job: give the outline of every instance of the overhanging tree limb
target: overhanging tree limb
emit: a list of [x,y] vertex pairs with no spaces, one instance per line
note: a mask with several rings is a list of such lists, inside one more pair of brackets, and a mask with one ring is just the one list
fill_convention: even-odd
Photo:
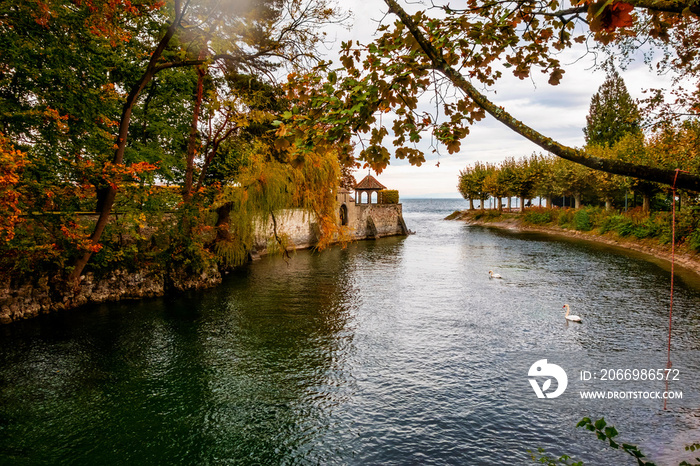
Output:
[[[497,120],[550,153],[560,157],[593,169],[619,175],[632,177],[673,186],[676,175],[676,171],[591,156],[584,151],[563,145],[540,133],[512,116],[503,108],[496,105],[480,92],[444,59],[441,53],[426,38],[408,13],[394,0],[384,0],[388,7],[390,12],[396,14],[431,62],[433,69],[442,73],[458,88],[464,92],[481,108]],[[700,177],[685,173],[679,173],[675,184],[677,188],[700,192]]]

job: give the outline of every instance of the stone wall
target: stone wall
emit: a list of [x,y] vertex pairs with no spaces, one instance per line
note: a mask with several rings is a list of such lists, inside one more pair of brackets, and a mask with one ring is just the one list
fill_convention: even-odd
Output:
[[[38,276],[30,283],[0,283],[0,325],[56,311],[74,308],[85,304],[148,297],[161,296],[169,292],[213,287],[220,283],[222,278],[218,269],[214,268],[197,275],[174,270],[142,270],[136,271],[114,270],[98,279],[92,272],[81,277],[80,286],[75,289],[63,289],[60,277]],[[252,259],[280,249],[274,235],[275,230],[287,249],[300,249],[313,247],[319,239],[318,222],[313,214],[300,210],[287,210],[275,215],[274,223],[272,217],[264,224],[258,226]],[[352,239],[368,239],[409,233],[403,221],[401,205],[355,204],[349,193],[340,193],[338,209],[345,208],[346,226]]]
[[350,225],[353,229],[355,238],[359,239],[376,238],[389,236],[404,235],[408,233],[405,229],[402,216],[402,208],[401,204],[390,204],[386,205],[376,204],[356,204],[355,208],[357,212],[354,224]]
[[98,280],[93,273],[87,273],[80,278],[80,286],[75,289],[62,289],[60,277],[53,279],[47,276],[42,276],[30,283],[17,284],[5,283],[0,288],[0,324],[6,324],[15,321],[34,317],[56,311],[70,309],[89,303],[97,303],[127,299],[137,299],[148,297],[163,296],[166,292],[208,288],[219,284],[222,279],[218,269],[214,268],[198,275],[186,274],[181,271],[143,270],[136,272],[121,270],[111,271]]
[[309,212],[298,209],[289,209],[275,214],[274,223],[271,216],[265,224],[257,226],[253,254],[262,255],[279,250],[279,245],[275,237],[275,222],[278,236],[287,249],[304,249],[312,247],[318,242],[319,236],[318,222],[315,216]]

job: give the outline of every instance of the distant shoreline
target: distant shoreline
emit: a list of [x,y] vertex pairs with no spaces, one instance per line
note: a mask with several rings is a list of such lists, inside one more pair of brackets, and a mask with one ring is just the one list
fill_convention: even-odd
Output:
[[[473,214],[479,211],[460,211],[459,215],[452,214],[445,219],[462,221],[468,224],[522,232],[531,232],[589,241],[634,251],[649,256],[666,261],[670,263],[672,258],[670,245],[662,245],[652,240],[640,240],[613,234],[602,235],[592,231],[581,231],[568,229],[555,226],[538,226],[527,224],[520,218],[519,214],[511,214],[505,213],[496,219],[473,219]],[[700,254],[688,251],[687,248],[677,246],[675,253],[675,264],[693,272],[700,278]]]

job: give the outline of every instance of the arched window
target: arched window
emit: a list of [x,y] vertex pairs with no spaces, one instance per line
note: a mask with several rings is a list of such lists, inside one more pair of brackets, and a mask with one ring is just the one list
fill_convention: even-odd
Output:
[[344,203],[340,208],[339,216],[341,225],[345,226],[346,225],[348,224],[348,211],[347,207]]
[[370,194],[370,197],[368,202],[376,204],[377,202],[378,197],[378,193],[374,191],[373,190]]

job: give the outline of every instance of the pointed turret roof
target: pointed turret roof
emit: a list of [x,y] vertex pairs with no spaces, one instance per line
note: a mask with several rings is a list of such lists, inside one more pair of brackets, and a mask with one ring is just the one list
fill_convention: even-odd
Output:
[[386,187],[380,183],[372,176],[368,174],[365,178],[355,185],[355,190],[379,190],[386,189]]

